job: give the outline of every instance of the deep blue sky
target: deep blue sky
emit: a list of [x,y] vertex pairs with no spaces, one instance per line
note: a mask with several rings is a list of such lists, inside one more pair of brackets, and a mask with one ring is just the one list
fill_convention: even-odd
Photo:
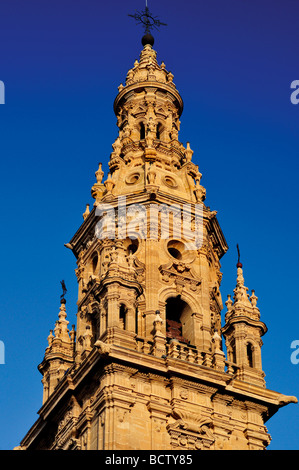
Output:
[[[43,357],[49,332],[58,317],[61,278],[68,286],[67,308],[70,325],[75,323],[77,287],[75,257],[64,247],[81,224],[86,203],[93,203],[90,194],[99,160],[103,162],[105,171],[117,132],[113,103],[118,87],[140,53],[142,30],[127,14],[144,7],[144,0],[113,1],[87,0],[0,0],[0,78],[6,85],[6,105],[0,105],[0,128],[1,280],[0,340],[5,342],[5,364],[0,366],[0,450],[16,446],[38,417],[37,412],[42,404],[41,376],[37,368]],[[223,281],[221,290],[224,302],[228,293],[232,294],[236,280],[236,242],[240,245],[246,286],[256,290],[262,318],[269,330],[264,338],[263,363],[268,388],[299,397],[299,366],[291,363],[291,342],[299,338],[298,273],[298,209],[299,105],[290,104],[291,82],[299,79],[298,54],[299,32],[298,23],[299,5],[297,0],[217,0],[207,1],[149,0],[149,8],[169,25],[155,35],[159,62],[165,61],[167,69],[174,73],[174,81],[184,100],[185,107],[181,120],[180,140],[185,144],[189,140],[207,192],[206,204],[218,212],[218,218],[230,248],[222,260]],[[298,436],[299,405],[291,404],[278,412],[266,425],[273,439],[269,449],[299,449]]]

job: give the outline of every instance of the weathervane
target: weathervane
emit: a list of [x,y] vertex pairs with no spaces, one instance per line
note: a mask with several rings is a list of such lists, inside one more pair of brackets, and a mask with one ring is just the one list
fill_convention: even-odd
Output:
[[238,259],[237,267],[241,267],[242,269],[242,263],[240,261],[240,254],[239,245],[237,244]]
[[166,26],[166,24],[157,19],[157,17],[152,15],[149,9],[147,4],[147,0],[146,1],[146,3],[145,10],[139,11],[136,10],[136,12],[134,15],[130,14],[128,15],[136,20],[136,24],[142,24],[145,30],[145,34],[150,34],[152,29],[156,29],[157,31],[160,26]]
[[63,293],[62,294],[60,297],[62,302],[63,300],[65,304],[65,297],[67,290],[65,283],[65,281],[63,280],[61,281],[60,281]]

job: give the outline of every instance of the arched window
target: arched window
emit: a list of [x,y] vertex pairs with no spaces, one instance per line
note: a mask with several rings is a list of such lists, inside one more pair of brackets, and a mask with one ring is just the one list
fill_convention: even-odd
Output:
[[179,297],[169,297],[166,302],[166,337],[176,339],[181,342],[187,343],[191,342],[184,336],[184,326],[186,318],[183,318],[191,312],[190,306]]
[[126,329],[126,325],[127,317],[126,319],[127,313],[127,309],[125,305],[123,304],[120,305],[119,313],[120,327],[125,330]]
[[253,367],[253,347],[251,343],[248,343],[247,346],[247,357],[248,365],[251,367]]
[[141,123],[140,126],[140,140],[146,139],[145,138],[145,128],[144,123]]
[[237,361],[236,356],[236,349],[235,344],[232,344],[230,350],[230,359],[235,365]]
[[161,123],[158,123],[156,130],[156,138],[160,140],[161,139],[162,127]]
[[139,244],[138,240],[136,239],[132,239],[130,242],[130,243],[127,248],[127,251],[130,255],[130,253],[133,254],[138,250]]

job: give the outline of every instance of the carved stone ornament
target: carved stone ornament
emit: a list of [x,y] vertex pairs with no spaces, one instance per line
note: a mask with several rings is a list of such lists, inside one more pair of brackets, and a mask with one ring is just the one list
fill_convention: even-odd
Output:
[[209,449],[214,442],[215,438],[211,430],[212,420],[209,418],[189,412],[184,412],[180,410],[173,411],[173,417],[178,419],[175,422],[167,425],[167,429],[171,437],[171,446],[183,449],[195,450],[204,449]]
[[196,292],[201,284],[201,280],[194,278],[191,267],[187,264],[179,262],[172,262],[161,266],[159,268],[163,282],[168,283],[175,283],[177,290],[181,290],[184,288],[188,289],[194,292]]
[[94,345],[96,348],[97,346],[98,352],[102,355],[109,355],[111,351],[111,347],[110,345],[103,342],[99,340],[97,340]]

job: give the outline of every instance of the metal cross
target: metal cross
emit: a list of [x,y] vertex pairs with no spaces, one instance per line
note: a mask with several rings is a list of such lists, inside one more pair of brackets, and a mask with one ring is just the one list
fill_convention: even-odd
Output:
[[65,300],[64,298],[67,291],[66,287],[65,282],[63,279],[62,281],[60,281],[62,289],[63,292],[61,296],[60,295],[61,300]]
[[238,260],[238,263],[240,263],[240,253],[239,246],[237,243]]
[[151,33],[149,32],[153,29],[159,30],[157,29],[161,26],[166,26],[166,24],[157,19],[157,17],[152,15],[147,5],[147,0],[146,1],[146,3],[145,10],[139,11],[136,10],[136,12],[134,15],[130,14],[128,15],[136,20],[136,24],[142,24],[145,30],[145,34]]

